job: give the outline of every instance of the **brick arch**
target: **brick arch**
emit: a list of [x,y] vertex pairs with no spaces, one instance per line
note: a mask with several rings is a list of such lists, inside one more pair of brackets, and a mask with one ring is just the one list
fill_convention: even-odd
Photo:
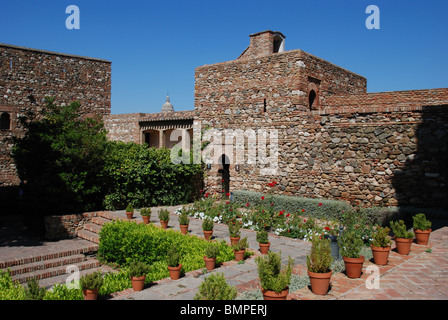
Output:
[[315,83],[311,82],[308,85],[308,107],[310,111],[314,110],[318,110],[319,106],[320,106],[319,95],[319,89],[317,85]]

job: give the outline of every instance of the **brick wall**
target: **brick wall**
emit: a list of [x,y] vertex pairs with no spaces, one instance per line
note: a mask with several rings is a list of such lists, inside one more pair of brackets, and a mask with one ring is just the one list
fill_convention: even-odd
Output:
[[0,186],[18,185],[18,180],[15,167],[10,157],[11,144],[4,139],[24,132],[17,118],[30,111],[39,113],[44,105],[44,97],[49,96],[55,97],[55,103],[61,105],[77,101],[81,102],[81,114],[86,115],[102,115],[110,114],[111,104],[111,63],[105,60],[90,58],[26,48],[10,45],[0,44],[0,113],[9,112],[11,119],[10,128],[6,130],[0,130]]

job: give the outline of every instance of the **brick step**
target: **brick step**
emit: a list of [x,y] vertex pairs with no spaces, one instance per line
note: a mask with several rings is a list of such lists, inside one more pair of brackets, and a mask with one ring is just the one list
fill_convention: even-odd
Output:
[[88,230],[83,229],[79,231],[78,232],[78,237],[92,242],[98,244],[99,244],[99,236],[98,234]]
[[96,217],[92,218],[91,222],[97,225],[102,226],[107,223],[111,222],[111,220],[106,218],[100,217]]
[[[29,279],[35,278],[39,280],[58,276],[66,274],[68,277],[67,268],[70,265],[64,265],[55,267],[16,275],[11,277],[14,281],[18,281],[20,283],[26,283]],[[70,264],[71,265],[77,266],[80,271],[100,267],[99,260],[89,258],[85,260],[86,261]]]
[[73,264],[85,261],[86,259],[85,255],[81,254],[76,254],[70,256],[46,260],[24,264],[14,266],[4,270],[3,271],[9,270],[11,276],[33,272],[46,269],[67,265]]
[[89,223],[84,225],[84,230],[85,230],[89,231],[93,233],[99,234],[100,231],[102,227],[102,225],[100,225],[93,223]]
[[4,260],[0,260],[0,269],[5,269],[27,264],[39,262],[71,256],[81,254],[90,254],[98,252],[98,244],[86,242],[74,248],[70,249],[64,247],[64,244],[53,246],[48,247],[50,248],[45,248],[36,247],[37,251],[31,251],[19,258],[15,257],[7,258],[6,256]]
[[[70,275],[66,273],[56,276],[39,280],[39,285],[40,287],[44,287],[48,290],[49,289],[56,284],[65,284],[67,279]],[[99,271],[104,272],[103,268],[101,267],[94,267],[96,268],[91,268],[79,271],[79,276],[81,277],[87,274],[88,274]]]

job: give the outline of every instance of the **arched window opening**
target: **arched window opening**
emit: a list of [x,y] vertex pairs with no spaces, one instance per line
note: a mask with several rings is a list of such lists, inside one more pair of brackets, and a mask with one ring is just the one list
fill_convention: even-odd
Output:
[[1,114],[0,119],[0,129],[5,130],[10,130],[11,126],[11,121],[10,114],[6,112],[5,112]]
[[315,91],[316,90],[311,90],[309,94],[309,110],[313,110],[313,105],[314,107],[314,108],[318,106],[317,105],[316,101],[317,95]]
[[228,197],[226,196],[230,191],[230,160],[227,155],[223,154],[219,160],[219,164],[222,165],[221,169],[219,170],[221,174],[222,181],[222,185],[223,197],[226,198]]

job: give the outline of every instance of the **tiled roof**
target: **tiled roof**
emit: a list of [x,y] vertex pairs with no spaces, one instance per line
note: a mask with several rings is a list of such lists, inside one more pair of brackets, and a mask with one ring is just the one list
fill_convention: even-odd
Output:
[[139,122],[143,122],[162,121],[183,120],[193,120],[194,118],[194,110],[190,110],[186,111],[163,112],[158,113],[146,114],[145,115]]

